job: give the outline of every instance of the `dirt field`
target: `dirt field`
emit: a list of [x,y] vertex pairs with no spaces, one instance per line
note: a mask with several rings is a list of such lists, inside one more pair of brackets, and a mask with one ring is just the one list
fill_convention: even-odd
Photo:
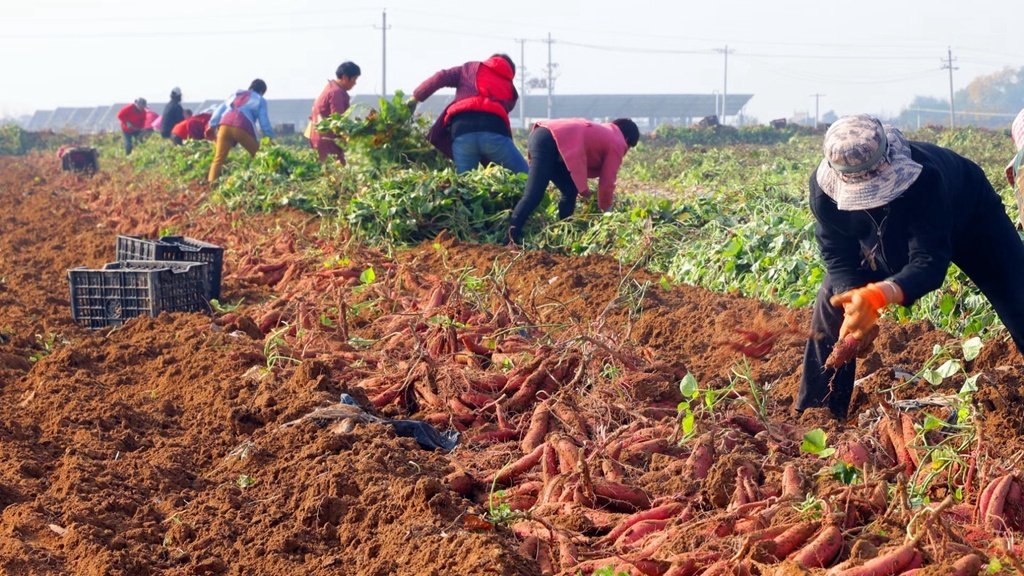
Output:
[[[724,558],[731,570],[752,574],[806,574],[796,563],[765,553],[754,534],[770,527],[839,525],[845,545],[835,562],[850,556],[852,543],[898,544],[914,512],[884,496],[879,506],[850,506],[861,496],[828,476],[834,458],[819,459],[798,450],[804,433],[820,426],[833,447],[861,441],[877,471],[864,486],[906,486],[902,452],[887,462],[878,422],[890,400],[956,393],[964,377],[903,386],[892,396],[878,392],[903,381],[894,366],[916,371],[932,356],[932,347],[961,341],[921,324],[897,325],[885,319],[873,353],[860,363],[851,421],[840,424],[818,409],[791,416],[809,313],[686,286],[662,287],[661,279],[596,256],[583,259],[465,244],[447,238],[389,255],[320,232],[317,219],[296,211],[256,217],[202,208],[204,189],[166,190],[157,183],[137,184],[130,174],[103,173],[91,178],[62,175],[52,157],[0,158],[0,551],[0,575],[292,574],[573,574],[613,565],[629,573],[692,574]],[[167,229],[225,247],[222,301],[243,304],[231,313],[170,315],[132,320],[120,329],[86,330],[72,322],[66,270],[114,261],[117,234],[155,236]],[[1012,344],[991,340],[967,368],[979,377],[980,441],[973,448],[963,503],[952,507],[944,535],[920,540],[921,563],[941,572],[971,548],[986,560],[997,553],[996,532],[972,511],[983,487],[1020,465],[1022,362]],[[336,403],[345,392],[381,418],[419,418],[462,436],[453,452],[427,451],[383,422],[359,422],[351,432],[337,416],[302,417]],[[697,424],[698,437],[679,444],[679,380],[689,371],[702,388],[736,388]],[[746,360],[726,343],[739,341],[738,329],[779,335],[767,358]],[[811,519],[788,502],[784,475],[797,472],[801,501],[809,491],[826,503],[822,517]],[[606,536],[633,512],[661,507],[664,513],[623,539]],[[1019,487],[999,518],[1015,529],[1022,523]],[[715,455],[709,470],[700,468],[694,454],[704,445]],[[755,403],[745,373],[767,396]],[[738,525],[753,518],[763,523],[746,532]],[[906,410],[915,424],[924,421],[920,410]],[[488,503],[499,490],[503,507]],[[358,277],[372,265],[376,278]],[[934,504],[947,495],[936,487]]]

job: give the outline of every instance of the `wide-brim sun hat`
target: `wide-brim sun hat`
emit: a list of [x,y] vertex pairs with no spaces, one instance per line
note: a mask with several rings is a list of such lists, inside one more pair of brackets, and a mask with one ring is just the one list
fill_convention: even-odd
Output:
[[835,201],[839,209],[848,211],[870,209],[885,205],[898,197],[909,188],[921,173],[922,166],[912,159],[909,143],[899,130],[868,115],[857,115],[842,118],[833,124],[826,133],[823,146],[824,156],[817,169],[816,178],[819,185],[826,194]]

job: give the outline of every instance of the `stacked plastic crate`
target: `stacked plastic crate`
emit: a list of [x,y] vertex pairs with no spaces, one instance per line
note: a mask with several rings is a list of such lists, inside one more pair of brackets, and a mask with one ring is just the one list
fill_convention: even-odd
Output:
[[155,316],[162,312],[210,312],[210,300],[219,299],[224,248],[184,236],[164,236],[155,241],[133,236],[117,236],[116,262],[106,264],[103,269],[98,270],[79,267],[68,271],[72,312],[75,321],[88,328],[94,329],[121,325],[130,318],[144,315]]

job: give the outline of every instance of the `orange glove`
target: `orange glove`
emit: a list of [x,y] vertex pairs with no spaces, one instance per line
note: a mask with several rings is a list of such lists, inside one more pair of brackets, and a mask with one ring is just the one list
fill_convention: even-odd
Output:
[[840,329],[839,342],[849,335],[859,340],[863,340],[865,336],[875,325],[879,317],[880,310],[891,303],[898,303],[902,301],[902,290],[894,283],[890,281],[880,283],[871,283],[864,287],[851,290],[833,296],[829,302],[834,306],[844,308],[844,320]]

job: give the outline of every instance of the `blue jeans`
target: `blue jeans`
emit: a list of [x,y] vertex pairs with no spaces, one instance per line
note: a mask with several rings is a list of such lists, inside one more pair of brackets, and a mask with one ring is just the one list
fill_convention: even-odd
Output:
[[132,133],[132,132],[123,131],[124,138],[125,144],[126,155],[130,155],[133,149],[133,141],[136,141],[140,139],[141,133],[139,132]]
[[527,173],[529,169],[527,162],[510,137],[491,132],[474,132],[458,136],[453,142],[453,151],[454,162],[458,173],[464,173],[477,167],[484,159],[517,173]]

